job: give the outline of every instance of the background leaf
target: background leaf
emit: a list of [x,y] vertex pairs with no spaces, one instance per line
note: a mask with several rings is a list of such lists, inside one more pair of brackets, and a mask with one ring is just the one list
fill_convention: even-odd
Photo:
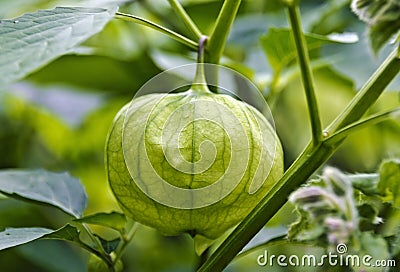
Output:
[[26,200],[31,200],[36,201],[54,206],[76,217],[80,217],[87,204],[87,197],[84,189],[78,180],[65,173],[53,173],[42,170],[5,170],[0,172],[0,192],[13,197],[22,198]]
[[359,190],[363,193],[367,195],[373,195],[378,194],[377,187],[377,185],[379,181],[379,175],[374,173],[372,174],[361,174],[349,175],[348,177],[352,184],[354,188]]
[[[296,58],[296,48],[292,37],[291,30],[284,28],[270,28],[268,34],[261,37],[261,43],[266,54],[270,64],[275,71],[278,72],[293,62]],[[331,36],[326,36],[314,34],[306,34],[306,40],[310,54],[311,55],[318,51],[324,44],[331,43],[353,43],[358,41],[358,38],[356,34],[348,33],[343,34],[335,34]]]
[[115,251],[121,241],[121,238],[118,238],[110,240],[103,239],[103,238],[97,235],[95,235],[100,241],[103,248],[105,252],[109,254],[114,251]]
[[116,230],[120,232],[124,232],[125,226],[127,222],[125,215],[121,213],[116,212],[112,212],[110,213],[98,213],[91,215],[75,220],[76,221],[83,223],[85,223],[97,225],[108,227]]
[[380,179],[378,185],[378,190],[381,194],[385,196],[384,200],[392,202],[395,207],[400,208],[400,183],[399,185],[400,177],[400,160],[392,160],[388,161],[382,163],[379,171],[380,175]]
[[79,244],[82,243],[79,237],[79,232],[77,228],[69,224],[68,224],[57,230],[47,234],[41,238],[48,239],[52,239],[63,240],[73,242],[75,242]]
[[0,47],[1,51],[0,58],[0,85],[4,85],[17,80],[23,77],[60,56],[69,52],[72,48],[103,29],[106,23],[113,18],[116,8],[111,9],[93,8],[81,8],[59,7],[52,10],[43,10],[27,14],[12,20],[2,20],[0,31]]
[[369,27],[369,35],[371,46],[376,54],[390,39],[394,35],[399,32],[400,28],[400,1],[392,1],[388,0],[378,1],[352,0],[352,10],[357,14],[359,18],[367,23]]
[[30,242],[40,238],[47,234],[52,232],[52,230],[44,228],[8,228],[1,232],[0,233],[0,250],[16,246]]

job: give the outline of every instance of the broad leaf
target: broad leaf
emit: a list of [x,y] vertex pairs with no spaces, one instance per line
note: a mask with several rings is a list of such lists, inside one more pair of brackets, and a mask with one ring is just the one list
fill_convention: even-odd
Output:
[[85,223],[97,225],[108,227],[116,230],[120,232],[124,232],[125,226],[127,222],[125,215],[117,212],[113,212],[109,213],[98,213],[91,215],[78,219],[74,220],[83,223]]
[[69,224],[67,224],[61,228],[46,235],[41,238],[48,239],[52,239],[68,241],[73,242],[80,244],[82,243],[79,237],[79,232],[77,228]]
[[[269,61],[274,71],[278,73],[291,64],[296,58],[297,54],[295,45],[290,30],[285,28],[271,28],[267,34],[261,37],[261,43]],[[325,36],[314,34],[309,34],[305,35],[308,48],[310,54],[318,51],[324,44],[333,43],[353,43],[358,41],[358,38],[356,34],[348,33],[343,34],[335,34],[331,36]]]
[[0,250],[16,246],[30,242],[38,239],[52,232],[53,230],[48,229],[44,228],[8,228],[1,232],[0,233]]
[[67,213],[72,215],[75,217],[80,217],[87,204],[87,197],[84,189],[78,179],[72,177],[66,173],[54,173],[41,170],[5,170],[0,172],[0,192],[9,196],[19,198],[19,199],[30,200],[52,205],[59,208]]
[[81,247],[95,254],[96,250],[95,248],[99,249],[95,243],[91,246],[90,246],[82,241],[80,237],[80,232],[77,227],[67,224],[61,228],[42,237],[42,239],[51,239],[67,241],[72,242]]
[[[94,249],[89,247],[89,246],[82,241],[80,237],[80,232],[77,227],[68,224],[55,231],[41,237],[43,239],[51,239],[62,240],[72,242],[79,246],[80,246],[85,249],[89,250],[93,252]],[[110,253],[115,250],[119,243],[121,239],[119,238],[112,240],[108,241],[99,236],[95,234],[94,234],[101,243],[102,246],[105,252]]]
[[377,185],[379,181],[379,175],[377,174],[356,174],[354,175],[348,175],[348,177],[354,188],[359,190],[363,193],[367,195],[374,195],[378,194]]
[[367,23],[369,27],[369,36],[372,48],[376,54],[389,40],[393,36],[400,31],[400,1],[392,1],[388,0],[374,1],[356,0],[352,0],[352,10],[357,14],[359,18]]
[[113,18],[116,8],[109,9],[95,8],[86,8],[58,7],[52,10],[42,10],[32,13],[26,14],[12,20],[0,20],[0,86],[7,84],[22,78],[37,69],[43,66],[58,57],[69,52],[75,46],[102,30],[106,23]]
[[395,207],[400,208],[400,182],[399,184],[400,178],[400,160],[393,160],[387,161],[382,163],[379,171],[380,175],[380,179],[378,185],[378,190],[384,197],[384,201],[392,202]]
[[[360,256],[364,256],[367,254],[372,256],[374,260],[386,260],[390,257],[389,255],[389,251],[387,241],[382,237],[372,232],[362,232],[360,236],[360,244],[362,249],[360,253]],[[381,270],[366,270],[369,268],[365,267],[364,270],[357,270],[360,271],[383,271]]]

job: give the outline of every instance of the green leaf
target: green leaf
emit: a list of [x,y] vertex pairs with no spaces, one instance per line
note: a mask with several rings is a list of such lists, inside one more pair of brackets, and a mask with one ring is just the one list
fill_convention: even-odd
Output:
[[[45,239],[51,239],[67,241],[74,243],[84,249],[85,249],[94,254],[98,254],[99,249],[96,244],[91,246],[82,241],[80,237],[80,232],[78,228],[69,224],[67,224],[61,228],[40,238]],[[98,236],[99,235],[94,234],[95,238],[99,240],[104,250],[109,253],[114,250],[118,245],[120,238],[111,241],[107,241]],[[112,250],[109,252],[106,250]]]
[[67,224],[59,229],[43,236],[42,239],[53,239],[57,240],[68,241],[74,243],[82,248],[86,249],[87,250],[92,253],[96,254],[98,252],[94,248],[88,245],[81,240],[80,236],[80,232],[77,227]]
[[115,251],[121,241],[120,237],[112,240],[108,240],[104,239],[98,235],[95,235],[100,241],[103,248],[105,252],[109,254],[114,251]]
[[67,173],[54,173],[42,170],[5,170],[0,172],[0,192],[7,195],[18,199],[29,200],[51,205],[59,208],[67,213],[76,217],[80,217],[87,204],[87,197],[84,189],[78,179],[74,178]]
[[85,223],[97,225],[108,227],[116,230],[122,233],[124,232],[126,223],[127,223],[127,220],[124,214],[116,212],[113,212],[109,213],[98,213],[91,215],[89,215],[79,219],[74,220],[81,223]]
[[[274,71],[278,73],[291,64],[296,58],[297,54],[295,45],[292,39],[292,35],[290,30],[285,28],[270,28],[269,33],[261,37],[261,43],[265,53],[266,53],[268,60]],[[333,43],[353,43],[358,41],[358,38],[355,34],[349,33],[343,34],[335,34],[332,36],[325,36],[314,34],[305,34],[306,40],[310,54],[318,51],[324,44]]]
[[[393,36],[400,30],[400,14],[399,17],[396,21],[391,21],[380,24],[377,25],[370,28],[369,32],[369,36],[371,44],[371,46],[374,52],[377,53],[391,38]],[[400,13],[400,6],[399,8],[399,15]]]
[[379,211],[377,207],[372,203],[364,203],[358,206],[357,205],[357,209],[359,217],[359,226],[358,226],[361,231],[365,231],[372,230],[377,226],[374,225],[382,223],[382,218],[378,217]]
[[310,240],[316,240],[325,233],[325,229],[323,224],[319,220],[312,218],[310,214],[302,210],[297,209],[298,216],[299,216],[297,221],[290,225],[288,232],[288,238],[291,240],[305,241]]
[[400,208],[400,182],[399,184],[400,178],[400,160],[392,160],[383,162],[380,167],[379,174],[380,172],[380,179],[378,185],[378,192],[384,196],[384,200],[393,203],[394,207]]
[[[87,272],[108,272],[111,270],[110,269],[102,259],[101,259],[97,256],[93,254],[91,254],[88,261],[87,266]],[[114,266],[114,270],[112,271],[118,272],[122,272],[124,267],[122,262],[120,258]]]
[[52,232],[53,230],[48,229],[44,228],[6,228],[4,231],[0,232],[0,250],[16,246],[30,242],[38,239]]
[[[362,255],[370,254],[375,260],[386,260],[389,256],[388,247],[387,243],[384,238],[380,236],[370,232],[364,232],[360,234],[360,238],[363,254]],[[381,271],[383,270],[378,270]]]
[[102,30],[106,23],[113,18],[117,8],[108,9],[96,8],[86,8],[58,7],[52,10],[42,10],[32,13],[25,14],[20,17],[10,20],[4,20],[0,21],[0,48],[1,52],[0,57],[0,86],[7,84],[20,79],[58,57],[69,52],[75,46],[79,44],[98,32]]
[[378,185],[379,179],[379,175],[377,174],[357,174],[353,175],[348,175],[348,177],[354,188],[359,190],[363,193],[367,195],[374,195],[378,194],[377,183]]
[[77,228],[69,224],[67,224],[61,228],[46,235],[41,238],[46,239],[52,239],[68,241],[73,242],[80,244],[82,243],[79,237],[79,232]]
[[369,27],[369,36],[372,48],[376,54],[389,40],[393,36],[400,31],[400,1],[380,0],[382,1],[352,0],[352,8],[353,12],[357,14],[359,18],[367,23]]

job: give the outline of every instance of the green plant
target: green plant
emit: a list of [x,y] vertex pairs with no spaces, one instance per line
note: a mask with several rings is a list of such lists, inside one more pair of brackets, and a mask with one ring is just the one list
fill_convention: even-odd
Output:
[[[300,1],[272,1],[265,5],[258,1],[246,4],[247,10],[240,10],[241,0],[212,1],[204,4],[219,8],[215,21],[206,20],[199,28],[194,21],[194,11],[188,14],[178,1],[170,0],[167,11],[157,9],[147,1],[120,1],[122,13],[109,0],[101,7],[59,7],[25,14],[15,19],[0,21],[0,85],[2,89],[23,78],[36,83],[56,81],[58,68],[70,65],[86,75],[82,78],[72,75],[69,81],[82,87],[118,90],[123,99],[115,100],[96,114],[80,128],[72,129],[49,114],[29,106],[12,96],[3,98],[4,131],[23,131],[27,136],[33,131],[55,159],[42,163],[52,170],[73,168],[75,173],[98,179],[97,168],[91,170],[88,161],[98,153],[92,151],[93,145],[103,145],[105,139],[96,135],[106,131],[114,114],[131,94],[126,94],[127,85],[139,88],[143,83],[144,70],[156,74],[160,69],[151,64],[145,69],[136,68],[152,61],[142,56],[137,44],[123,38],[133,30],[124,21],[137,23],[156,30],[176,40],[183,48],[174,44],[176,53],[188,49],[199,51],[198,68],[194,84],[183,83],[179,86],[194,89],[198,97],[209,97],[211,101],[219,101],[232,111],[239,105],[247,105],[226,95],[211,93],[221,91],[220,84],[224,80],[219,73],[223,66],[228,66],[244,74],[253,80],[271,106],[284,147],[288,168],[280,178],[280,143],[275,158],[266,161],[275,163],[263,189],[252,197],[241,186],[250,186],[239,181],[239,187],[226,197],[227,204],[222,201],[204,208],[200,207],[196,227],[181,225],[178,219],[188,221],[187,217],[196,216],[196,207],[170,207],[159,201],[144,200],[149,209],[142,208],[143,193],[132,183],[138,175],[145,174],[148,167],[139,167],[139,173],[132,172],[125,153],[130,151],[132,131],[147,121],[147,114],[152,112],[141,104],[144,100],[165,110],[175,110],[183,105],[173,101],[166,106],[162,98],[193,99],[188,93],[168,94],[153,94],[136,98],[119,112],[107,142],[107,169],[112,189],[124,212],[100,212],[83,216],[88,199],[81,183],[70,175],[41,170],[0,170],[0,192],[6,196],[5,201],[15,198],[56,207],[63,211],[60,221],[47,227],[8,227],[0,233],[0,250],[40,239],[67,240],[91,253],[88,269],[120,271],[124,252],[138,230],[138,225],[133,219],[154,226],[167,234],[201,234],[196,243],[199,260],[199,271],[221,271],[234,260],[276,244],[289,245],[315,245],[327,251],[342,243],[350,245],[354,254],[370,254],[377,258],[399,260],[398,210],[399,190],[397,183],[400,173],[398,159],[383,161],[377,174],[345,174],[336,169],[329,168],[306,183],[331,157],[353,135],[361,129],[389,123],[382,131],[390,136],[390,147],[398,145],[399,124],[394,121],[399,112],[398,102],[389,97],[392,106],[381,109],[377,102],[386,88],[400,71],[398,11],[399,1],[353,1],[352,8],[369,26],[370,42],[376,54],[394,37],[391,52],[343,109],[321,109],[321,101],[333,93],[320,87],[331,78],[337,78],[336,87],[354,90],[350,80],[333,71],[342,67],[328,61],[333,55],[322,58],[321,49],[329,50],[330,46],[355,42],[352,35],[325,35],[343,29],[336,16],[350,9],[349,1],[330,1],[326,5],[313,7],[312,13],[321,15],[318,21],[309,23],[318,34],[304,34],[300,16]],[[266,81],[241,62],[240,51],[226,45],[236,14],[245,15],[252,7],[265,9],[269,14],[286,11],[290,28],[276,28],[257,30],[258,23],[243,21],[244,29],[254,27],[245,34],[257,36],[269,61],[269,77]],[[266,242],[238,254],[287,202],[288,197],[299,216],[282,234],[269,236]],[[243,115],[235,114],[243,125],[248,114],[255,114],[260,129],[245,129],[246,136],[253,140],[264,133],[268,139],[277,138],[268,122],[257,110],[247,107]],[[284,123],[298,118],[309,121],[311,140],[298,156],[299,143],[310,134],[296,130],[296,121],[287,126],[290,132],[285,133]],[[22,154],[22,158],[31,156],[30,162],[16,157],[12,167],[37,166],[34,162],[48,156],[44,147],[35,158],[36,150]],[[299,76],[302,80],[306,107],[295,105],[285,93],[298,89],[295,81]],[[95,56],[91,68],[102,70],[105,66],[104,77],[95,76],[91,79],[90,70],[71,64],[75,57],[77,62]],[[152,132],[162,137],[166,117],[160,114],[154,116]],[[231,36],[234,46],[243,43],[244,52],[253,47],[245,41],[246,35],[240,35],[240,26]],[[198,136],[203,142],[216,134],[208,123]],[[191,164],[202,158],[193,150],[200,142],[193,141],[188,146],[192,153]],[[154,49],[149,55],[161,54],[163,58],[177,63],[182,60]],[[128,14],[131,5],[154,19]],[[154,34],[135,27],[134,32],[154,40]],[[220,215],[213,216],[213,212],[233,214],[225,217],[227,224],[219,225]],[[168,92],[168,82],[182,80],[181,74],[161,82]],[[203,72],[203,48],[204,62],[222,66]],[[241,222],[225,237],[212,241],[237,222]],[[31,120],[17,128],[9,120]],[[4,133],[4,142],[22,141]],[[175,12],[181,23],[169,20],[171,11]],[[235,76],[230,79],[239,87],[244,81]],[[165,150],[159,147],[153,151],[161,159]],[[141,194],[135,204],[126,196]],[[295,136],[296,147],[292,149],[288,140]],[[224,154],[218,161],[223,164],[230,159]],[[349,166],[352,159],[351,152],[344,157]],[[165,177],[169,174],[164,165],[159,169]],[[195,135],[188,133],[183,140],[196,139]],[[243,196],[235,208],[232,199]],[[201,29],[208,29],[207,44]],[[177,150],[185,155],[185,142]],[[399,156],[400,150],[394,149],[392,157]],[[361,81],[357,75],[353,81],[359,86]],[[236,126],[230,120],[224,128]],[[238,90],[233,95],[247,97]],[[61,73],[62,82],[69,77]],[[375,150],[363,144],[362,149]],[[270,19],[261,16],[261,23]],[[372,254],[377,247],[381,254]],[[362,67],[364,63],[356,63],[355,67]],[[174,124],[185,117],[178,116]],[[163,62],[159,60],[158,66],[163,68]],[[252,147],[250,153],[260,149]],[[108,93],[102,99],[111,98]],[[256,181],[263,183],[266,177]],[[211,183],[208,175],[205,182]],[[130,68],[132,73],[124,75]],[[242,207],[250,201],[251,205]]]

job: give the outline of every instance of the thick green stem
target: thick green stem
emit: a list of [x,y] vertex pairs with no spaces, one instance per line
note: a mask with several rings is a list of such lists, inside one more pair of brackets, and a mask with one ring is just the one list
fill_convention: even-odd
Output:
[[307,102],[312,132],[312,141],[315,146],[321,141],[322,137],[322,129],[318,106],[314,88],[314,82],[306,42],[301,26],[299,7],[296,5],[288,5],[288,12],[293,35],[294,41],[296,46],[299,65],[300,69]]
[[136,23],[149,27],[158,31],[185,45],[186,45],[193,49],[197,49],[197,43],[188,38],[162,26],[152,22],[140,17],[134,15],[121,13],[122,12],[117,12],[115,16],[117,18]]
[[400,70],[400,59],[398,53],[398,47],[396,47],[388,57],[369,79],[353,99],[343,112],[343,113],[338,116],[327,129],[325,133],[329,135],[336,131],[349,125],[354,122],[358,121],[375,102],[385,89],[388,84],[396,77]]
[[181,5],[178,0],[168,0],[171,6],[179,17],[180,17],[183,22],[189,30],[194,37],[194,38],[199,39],[202,35],[201,31],[200,31],[196,25],[189,16]]
[[252,211],[235,229],[231,234],[198,271],[200,272],[222,271],[233,259],[237,254],[260,230],[268,221],[284,204],[287,200],[288,195],[295,189],[303,183],[329,158],[336,148],[321,144],[315,148],[311,143],[302,154],[285,173],[278,183],[274,185],[268,193],[263,199]]
[[225,0],[216,22],[215,26],[210,36],[208,44],[208,57],[206,60],[206,62],[218,64],[223,52],[228,35],[232,25],[235,18],[241,2],[241,0]]

